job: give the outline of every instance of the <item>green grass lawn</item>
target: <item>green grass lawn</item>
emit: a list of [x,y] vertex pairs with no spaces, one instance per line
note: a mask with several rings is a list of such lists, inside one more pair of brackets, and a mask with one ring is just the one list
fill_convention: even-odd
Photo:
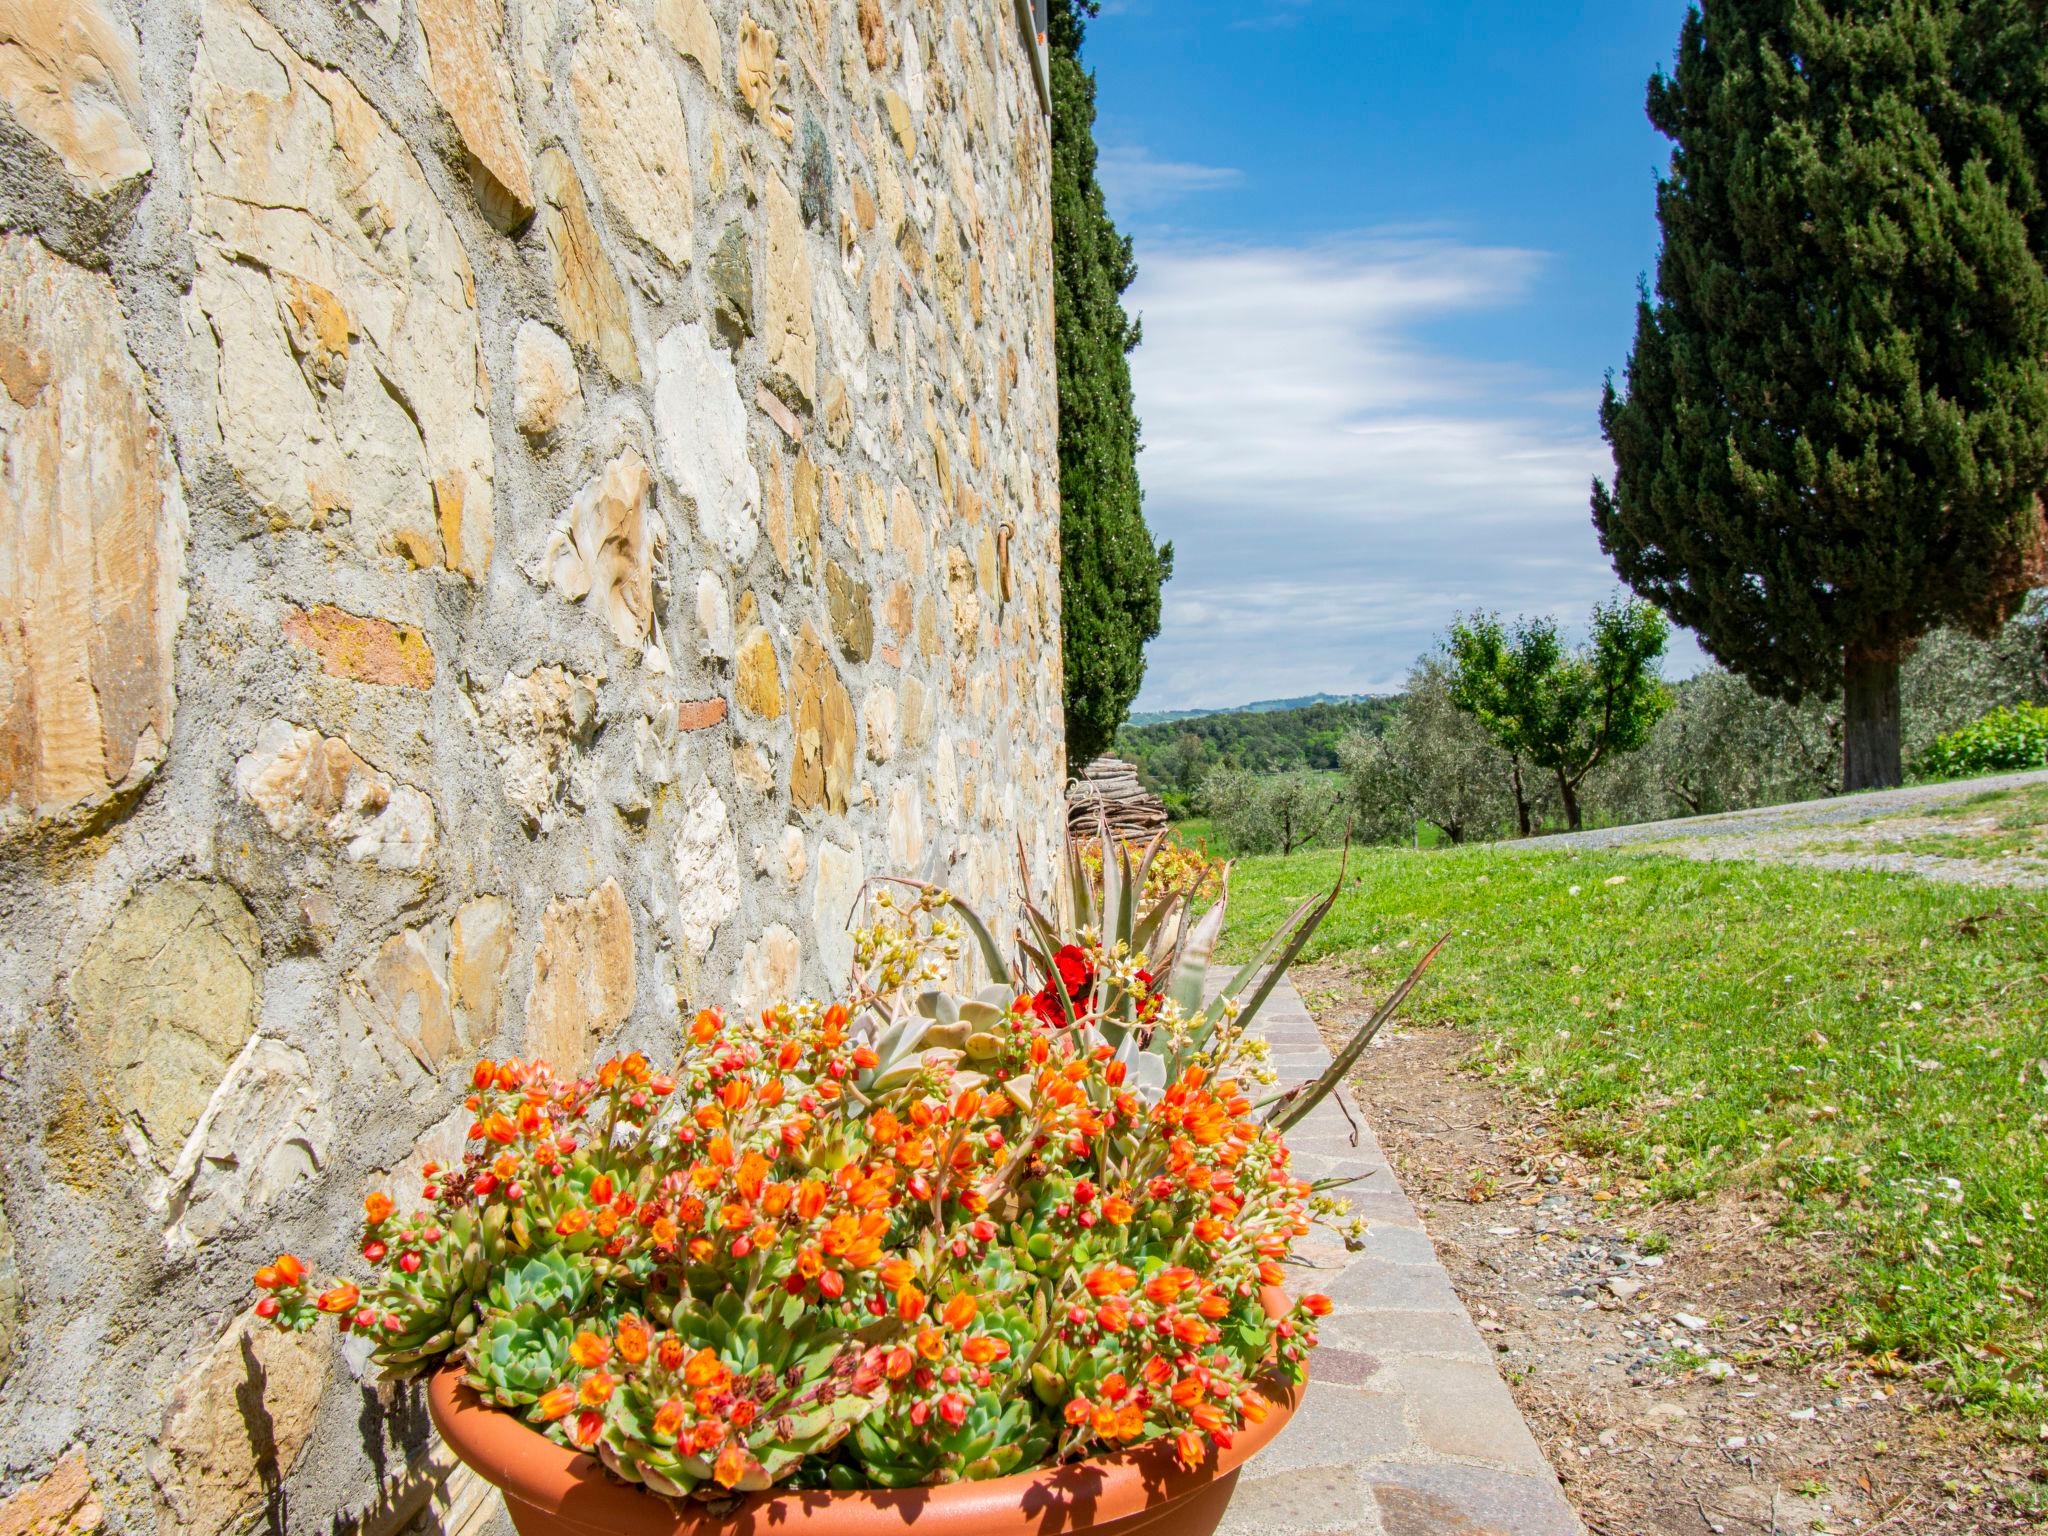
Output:
[[[1946,886],[1902,876],[1498,846],[1429,852],[1376,849],[1353,853],[1344,893],[1305,956],[1352,962],[1389,987],[1425,943],[1448,929],[1456,936],[1408,1008],[1413,1021],[1456,1023],[1481,1034],[1483,1063],[1556,1104],[1575,1143],[1670,1201],[1725,1188],[1779,1192],[1787,1241],[1820,1229],[1840,1235],[1832,1326],[1860,1350],[1944,1361],[1957,1398],[2033,1435],[2048,1418],[2048,916],[2029,892]],[[1239,954],[1305,894],[1336,879],[1337,853],[1239,861],[1226,952]]]

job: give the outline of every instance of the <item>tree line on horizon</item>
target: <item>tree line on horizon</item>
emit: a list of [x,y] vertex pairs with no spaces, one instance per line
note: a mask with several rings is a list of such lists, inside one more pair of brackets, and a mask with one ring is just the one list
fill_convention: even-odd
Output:
[[[1116,746],[1177,817],[1212,816],[1234,852],[1286,851],[1351,835],[1368,843],[1475,842],[1569,828],[1572,823],[1559,778],[1568,779],[1583,823],[1613,825],[1805,800],[1840,791],[1845,726],[1840,702],[1812,696],[1795,705],[1766,695],[1720,666],[1669,684],[1641,661],[1655,638],[1638,605],[1612,604],[1605,643],[1597,620],[1586,646],[1567,649],[1544,620],[1509,623],[1481,614],[1460,621],[1411,668],[1405,692],[1357,706],[1328,706],[1250,716],[1225,714],[1124,729]],[[1906,760],[1920,761],[1936,740],[1997,709],[2048,699],[2048,592],[2040,592],[1988,640],[1950,626],[1929,634],[1902,668]],[[1610,687],[1629,693],[1622,709],[1604,707]],[[1560,709],[1558,692],[1580,694]],[[1518,658],[1503,670],[1498,653]],[[1532,735],[1549,743],[1531,753]],[[1491,723],[1473,705],[1491,706]],[[1520,694],[1511,710],[1502,694]]]

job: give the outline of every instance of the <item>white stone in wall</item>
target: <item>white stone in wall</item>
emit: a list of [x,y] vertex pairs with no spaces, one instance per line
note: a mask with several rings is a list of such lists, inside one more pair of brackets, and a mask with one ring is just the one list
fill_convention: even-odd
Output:
[[759,940],[746,945],[738,975],[736,1005],[742,1016],[749,1016],[775,1004],[796,999],[801,962],[801,946],[795,933],[783,923],[769,924]]
[[886,762],[895,754],[898,736],[898,703],[896,693],[886,685],[878,685],[868,691],[862,707],[863,722],[866,738],[866,752],[869,759],[877,763]]
[[628,446],[559,515],[542,556],[541,570],[566,599],[585,603],[601,614],[618,644],[636,651],[648,671],[665,675],[670,669],[656,614],[656,581],[666,571],[667,530],[652,502],[653,476],[641,454]]
[[348,859],[395,870],[422,869],[429,865],[437,839],[432,801],[413,786],[396,784],[357,755],[347,743],[278,717],[265,722],[252,751],[238,759],[233,776],[236,791],[259,811],[274,832],[289,842],[315,838],[342,845]]
[[325,1166],[334,1128],[331,1114],[315,1090],[305,1052],[281,1041],[258,1035],[251,1037],[213,1095],[168,1177],[165,1242],[172,1252],[190,1252],[228,1228],[257,1217],[291,1188],[317,1176]]
[[567,342],[558,333],[531,318],[521,323],[514,342],[514,420],[523,434],[540,441],[577,424],[583,416],[584,400],[580,375]]
[[730,660],[734,650],[733,618],[725,584],[714,571],[707,569],[700,571],[697,582],[696,601],[700,649],[705,656]]
[[828,986],[835,995],[848,984],[854,959],[854,945],[850,927],[857,919],[860,892],[867,876],[858,849],[847,849],[828,838],[819,842],[811,917],[814,941]]
[[508,673],[498,688],[479,702],[479,715],[490,740],[505,798],[519,813],[530,830],[551,831],[588,800],[588,789],[576,772],[576,750],[588,741],[597,719],[597,680],[548,664],[521,677]]
[[590,12],[576,44],[569,77],[582,143],[607,203],[630,232],[658,252],[673,268],[687,267],[692,253],[692,167],[681,100],[669,64],[648,40],[626,5],[601,3]]
[[714,346],[709,330],[699,322],[676,325],[658,343],[654,415],[657,449],[662,466],[679,491],[694,502],[699,532],[733,566],[743,565],[754,551],[760,537],[760,481],[747,449],[747,412],[739,393],[732,357]]
[[0,101],[15,121],[53,152],[76,192],[85,197],[102,197],[149,173],[153,162],[134,125],[142,106],[133,28],[102,0],[9,0],[0,6]]
[[700,958],[708,954],[721,926],[739,907],[738,845],[725,803],[709,780],[701,774],[687,796],[689,805],[676,841],[674,860],[677,895],[673,921],[677,940],[693,955]]
[[236,0],[203,0],[183,145],[191,167],[191,234],[195,258],[190,325],[223,453],[241,481],[258,522],[306,528],[341,526],[358,550],[483,577],[492,549],[492,459],[470,266],[462,246],[411,151],[341,73],[307,64],[256,11]]
[[892,869],[907,874],[921,874],[925,850],[922,806],[915,784],[904,780],[890,790],[887,831],[888,848]]

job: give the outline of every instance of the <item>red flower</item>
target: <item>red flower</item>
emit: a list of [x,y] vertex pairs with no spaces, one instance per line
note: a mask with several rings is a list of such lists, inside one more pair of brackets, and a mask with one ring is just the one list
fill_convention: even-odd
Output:
[[1078,946],[1070,944],[1062,947],[1055,955],[1054,962],[1060,980],[1065,986],[1069,996],[1078,1008],[1094,989],[1095,972],[1085,952]]

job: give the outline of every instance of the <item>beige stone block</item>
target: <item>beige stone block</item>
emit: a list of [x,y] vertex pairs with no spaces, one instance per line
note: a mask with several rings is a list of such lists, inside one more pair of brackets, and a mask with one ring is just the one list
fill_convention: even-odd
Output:
[[815,397],[817,382],[817,341],[813,311],[813,282],[797,198],[777,174],[770,172],[763,179],[762,196],[767,234],[763,337],[766,369],[771,385],[807,408]]
[[588,204],[570,159],[560,147],[549,147],[538,159],[538,183],[543,202],[538,219],[550,266],[553,289],[564,328],[573,342],[590,351],[613,378],[626,383],[639,383],[641,376],[633,335],[630,304],[590,218]]
[[[456,570],[479,582],[488,567],[492,544],[492,451],[471,271],[462,243],[410,149],[341,72],[309,64],[243,0],[201,0],[183,145],[191,168],[190,233],[196,262],[187,317],[222,448],[260,523],[305,528],[341,525],[359,552]],[[332,337],[346,331],[346,367]]]
[[314,1425],[332,1347],[332,1331],[324,1328],[295,1334],[276,1330],[245,1312],[214,1347],[177,1381],[166,1398],[163,1425],[150,1469],[164,1506],[158,1536],[222,1536],[260,1504],[267,1491],[279,1486],[303,1453]]
[[106,195],[150,172],[153,162],[134,124],[142,107],[134,30],[103,0],[0,0],[0,99],[14,120],[55,154],[77,193],[90,199]]
[[560,335],[541,323],[530,319],[521,323],[514,345],[514,421],[522,433],[539,442],[581,421],[585,405],[580,375],[570,348]]
[[849,983],[854,961],[854,944],[851,929],[859,921],[859,900],[867,876],[858,847],[848,849],[828,838],[819,841],[811,913],[813,938],[828,986],[837,993]]
[[417,19],[425,40],[431,89],[456,126],[471,159],[479,200],[487,215],[502,228],[517,228],[532,216],[535,206],[505,41],[505,19],[502,0],[417,0]]
[[735,84],[742,102],[785,144],[793,139],[794,121],[783,101],[788,78],[788,67],[781,57],[776,33],[760,25],[751,15],[742,15],[739,26]]
[[151,778],[164,759],[172,732],[174,644],[185,604],[182,586],[187,520],[178,470],[148,405],[143,377],[127,350],[120,301],[109,281],[53,257],[32,238],[0,236],[0,615],[0,836],[41,822],[79,817],[125,797]]
[[253,750],[238,759],[233,777],[237,793],[260,812],[273,832],[288,841],[315,839],[341,845],[348,859],[398,871],[428,868],[438,839],[432,801],[413,786],[398,784],[361,758],[345,741],[280,718],[265,722]]
[[464,1037],[479,1044],[495,1034],[502,1014],[504,986],[513,944],[513,915],[509,903],[502,897],[486,894],[467,903],[456,912],[451,925],[449,964],[449,997],[456,1019],[463,1024]]
[[748,944],[743,954],[737,988],[740,1013],[750,1015],[796,997],[801,963],[801,946],[795,933],[783,923],[771,923],[759,940]]
[[736,666],[735,698],[741,709],[767,720],[783,714],[784,697],[780,667],[771,638],[766,628],[757,624],[744,631],[739,642]]
[[738,845],[728,808],[709,778],[700,774],[685,796],[686,808],[673,850],[676,897],[673,920],[675,936],[688,953],[700,959],[709,953],[721,927],[740,907]]
[[790,715],[795,740],[790,769],[790,792],[793,805],[799,810],[819,808],[841,815],[848,810],[857,732],[850,695],[821,639],[807,621],[802,629],[793,664]]
[[576,779],[576,757],[596,728],[598,680],[549,664],[522,676],[508,673],[498,688],[479,701],[478,714],[497,765],[502,792],[529,830],[549,831],[566,821],[569,809],[587,799]]
[[692,253],[693,175],[681,100],[669,67],[641,30],[630,7],[600,4],[578,38],[569,75],[582,145],[607,203],[628,231],[677,269],[687,267]]
[[68,987],[73,1021],[81,1044],[97,1063],[108,1094],[132,1131],[131,1144],[139,1155],[167,1170],[254,1028],[261,945],[256,923],[239,896],[227,886],[205,881],[168,880],[132,895],[87,946]]
[[722,91],[724,87],[723,51],[718,31],[704,0],[655,0],[654,25],[679,55],[694,60],[714,87]]
[[630,1015],[636,999],[635,946],[631,913],[617,880],[611,878],[582,898],[557,898],[544,911],[532,982],[526,1001],[526,1049],[533,1058],[549,1061],[565,1078],[580,1075],[591,1066],[596,1042]]

